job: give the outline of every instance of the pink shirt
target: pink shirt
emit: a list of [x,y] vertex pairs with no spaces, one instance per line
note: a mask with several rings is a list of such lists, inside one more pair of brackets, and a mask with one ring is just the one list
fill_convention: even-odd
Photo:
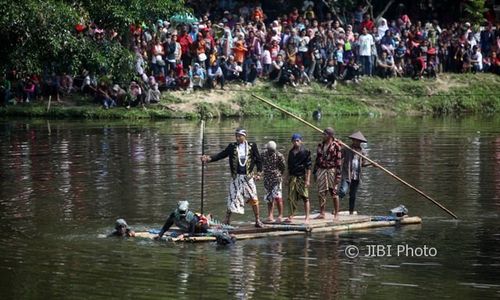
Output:
[[270,51],[266,49],[266,51],[265,49],[262,55],[262,63],[265,64],[271,64],[272,62],[271,55]]

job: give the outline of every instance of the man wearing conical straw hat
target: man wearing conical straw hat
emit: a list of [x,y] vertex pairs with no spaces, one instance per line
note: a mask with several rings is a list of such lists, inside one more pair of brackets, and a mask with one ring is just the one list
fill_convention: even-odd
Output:
[[[352,215],[354,211],[357,189],[361,181],[362,167],[372,165],[357,154],[350,150],[344,147],[342,150],[343,161],[342,172],[342,178],[338,194],[341,199],[346,196],[348,189],[349,191],[349,213]],[[350,147],[366,156],[366,152],[361,148],[361,143],[366,143],[367,141],[361,132],[357,131],[348,137],[352,140],[352,144]]]

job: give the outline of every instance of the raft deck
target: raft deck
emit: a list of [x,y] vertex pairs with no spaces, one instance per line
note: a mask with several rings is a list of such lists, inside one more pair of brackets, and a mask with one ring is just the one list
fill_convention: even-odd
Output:
[[[340,214],[338,218],[334,220],[332,214],[327,213],[324,219],[314,219],[318,214],[312,214],[307,224],[304,223],[305,216],[296,216],[291,223],[265,223],[264,228],[255,228],[253,222],[239,223],[235,223],[235,228],[227,231],[232,235],[238,240],[251,239],[280,236],[296,235],[308,233],[350,231],[374,228],[416,224],[419,224],[423,221],[418,216],[397,218],[388,216],[376,216]],[[174,229],[164,234],[161,240],[170,241],[197,242],[201,242],[216,241],[215,237],[211,235],[197,236],[187,236],[181,240],[171,236],[173,234],[179,234],[178,230]],[[136,232],[136,237],[152,239],[157,235],[149,232]]]

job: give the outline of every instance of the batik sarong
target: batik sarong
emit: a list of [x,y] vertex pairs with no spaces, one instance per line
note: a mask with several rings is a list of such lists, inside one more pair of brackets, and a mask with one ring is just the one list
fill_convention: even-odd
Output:
[[[233,213],[244,214],[244,206],[246,201],[258,199],[257,194],[256,186],[254,180],[251,176],[243,175],[238,175],[230,181],[229,195],[227,201],[227,209]],[[258,201],[252,201],[251,205],[258,205]]]

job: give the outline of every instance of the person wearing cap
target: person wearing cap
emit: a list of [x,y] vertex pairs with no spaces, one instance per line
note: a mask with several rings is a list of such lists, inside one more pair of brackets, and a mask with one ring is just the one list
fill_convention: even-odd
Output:
[[201,214],[197,214],[189,210],[189,201],[179,201],[175,210],[170,214],[165,223],[158,234],[154,239],[159,239],[169,230],[171,226],[175,224],[183,233],[176,238],[181,239],[184,237],[184,234],[189,234],[191,237],[195,234],[203,233],[207,233],[209,225],[208,223],[208,219]]
[[190,70],[188,74],[190,79],[190,89],[192,89],[195,87],[203,88],[204,87],[206,78],[206,74],[205,69],[202,68],[199,63],[195,63],[193,67]]
[[285,221],[285,223],[291,223],[295,215],[299,200],[304,201],[305,223],[309,223],[309,214],[310,210],[309,193],[310,179],[312,163],[310,151],[304,147],[302,136],[297,133],[292,135],[291,141],[292,143],[292,148],[289,152],[287,164],[289,177],[288,184],[288,198],[290,213],[288,217]]
[[322,143],[318,144],[316,153],[316,157],[313,174],[315,175],[317,183],[320,208],[320,212],[316,219],[324,219],[327,199],[328,195],[332,197],[334,208],[333,214],[336,219],[340,210],[339,199],[337,194],[339,185],[341,178],[342,156],[341,146],[337,139],[333,136],[335,135],[333,128],[329,127],[323,131]]
[[[231,173],[231,178],[228,198],[227,201],[227,210],[224,224],[230,224],[231,213],[244,214],[244,204],[249,203],[252,207],[255,218],[255,227],[260,228],[264,226],[259,218],[259,202],[254,178],[259,181],[262,170],[262,161],[256,144],[247,141],[247,131],[242,128],[235,129],[235,142],[229,144],[224,150],[217,154],[212,156],[206,155],[201,156],[201,161],[204,163],[214,162],[229,157],[229,166]],[[254,176],[255,167],[257,170],[257,175]]]
[[265,191],[266,193],[263,199],[267,203],[268,209],[268,215],[267,222],[274,222],[273,210],[275,202],[278,209],[278,217],[276,221],[278,223],[282,223],[283,213],[282,186],[282,177],[285,170],[285,160],[284,155],[277,151],[277,146],[275,141],[269,141],[266,145],[267,150],[263,152],[262,157],[264,184]]
[[[346,195],[349,189],[349,213],[352,215],[354,211],[356,196],[359,184],[361,181],[362,167],[373,165],[366,161],[360,156],[344,146],[342,150],[343,161],[342,170],[342,178],[338,194],[342,200]],[[361,148],[361,143],[367,143],[366,139],[359,130],[348,137],[352,140],[351,148],[356,151],[366,156],[366,152]]]
[[135,232],[130,229],[127,224],[125,220],[120,218],[116,220],[115,225],[115,229],[112,233],[107,236],[109,237],[135,237]]

